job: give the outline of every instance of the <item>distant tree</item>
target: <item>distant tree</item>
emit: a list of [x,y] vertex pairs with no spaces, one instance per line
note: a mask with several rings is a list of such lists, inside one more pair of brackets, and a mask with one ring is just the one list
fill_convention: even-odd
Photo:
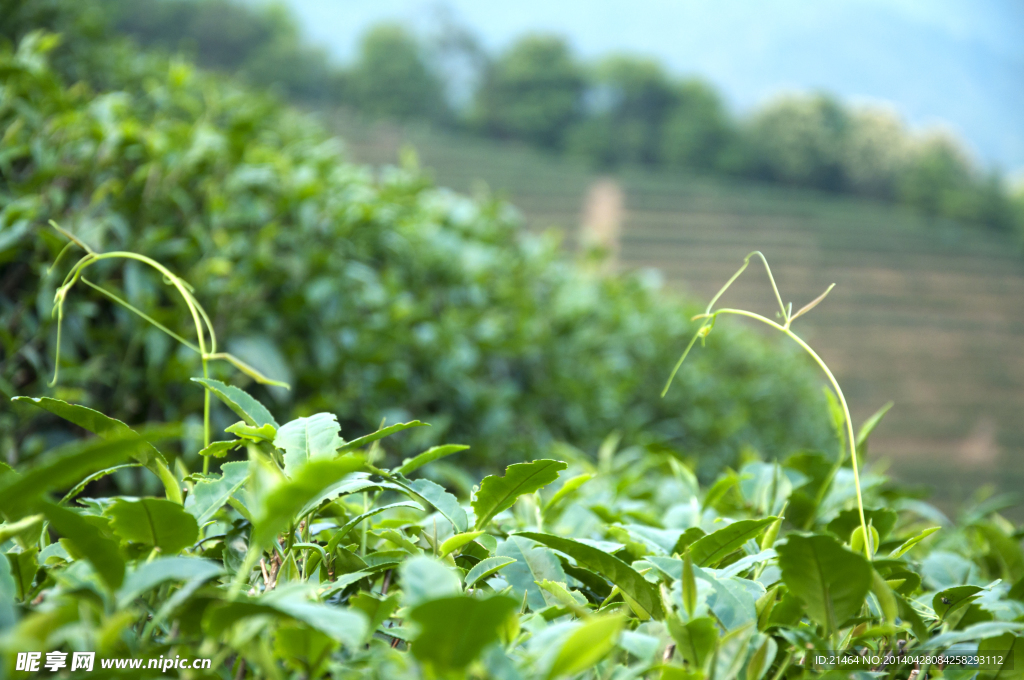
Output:
[[897,185],[910,160],[911,144],[910,137],[900,118],[886,109],[866,108],[850,112],[849,125],[841,158],[844,174],[848,188],[854,193],[881,199],[894,199],[898,190]]
[[205,67],[240,74],[253,84],[278,87],[288,96],[304,100],[321,100],[333,97],[337,74],[324,51],[307,45],[291,13],[284,6],[274,5],[252,7],[233,0],[99,0],[113,26],[119,31],[128,34],[143,45],[157,47],[172,51],[183,50],[192,54]]
[[849,129],[849,115],[836,100],[821,94],[809,96],[787,96],[778,99],[756,113],[748,125],[746,135],[752,172],[758,177],[795,185],[837,191],[844,189],[843,153]]
[[430,67],[419,42],[402,26],[395,24],[382,24],[370,29],[361,40],[358,59],[348,75],[346,91],[350,101],[370,116],[402,119],[420,118],[439,121],[447,117],[443,83]]
[[929,215],[947,215],[964,212],[967,195],[971,182],[971,168],[965,153],[954,140],[945,134],[935,133],[917,141],[912,149],[909,162],[899,182],[899,196],[902,201]]
[[580,118],[584,81],[582,70],[573,57],[565,40],[553,36],[531,35],[519,40],[487,68],[476,96],[474,116],[476,124],[486,132],[503,138],[520,139],[548,148],[561,148],[568,128]]
[[676,88],[673,107],[664,126],[661,150],[661,157],[668,165],[705,171],[714,170],[721,166],[726,149],[734,135],[733,127],[720,97],[713,87],[703,81],[692,79],[679,84]]
[[659,161],[664,124],[675,101],[672,85],[660,64],[653,60],[624,55],[616,55],[607,58],[595,68],[594,97],[601,108],[594,113],[608,118],[608,125],[616,160],[620,162],[653,164]]

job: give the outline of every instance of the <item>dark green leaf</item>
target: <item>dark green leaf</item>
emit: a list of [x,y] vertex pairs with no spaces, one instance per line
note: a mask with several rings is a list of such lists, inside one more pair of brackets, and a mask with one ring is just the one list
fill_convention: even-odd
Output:
[[471,588],[480,580],[488,578],[505,567],[517,561],[512,557],[497,556],[484,559],[479,562],[470,570],[465,579],[465,584],[467,588]]
[[845,548],[835,539],[828,535],[791,535],[784,544],[776,546],[783,579],[790,592],[803,602],[810,617],[816,622],[830,630],[835,630],[848,619],[857,613],[863,604],[872,582],[872,568],[864,557]]
[[4,554],[0,553],[0,634],[13,627],[17,622],[17,611],[15,598],[16,586],[12,573],[9,560]]
[[537,532],[520,532],[515,535],[541,543],[574,559],[579,565],[597,572],[606,578],[632,599],[650,616],[659,620],[664,616],[659,594],[655,586],[647,581],[629,565],[617,558],[598,549],[574,540]]
[[158,558],[152,561],[143,563],[129,571],[117,594],[118,608],[128,607],[138,596],[168,581],[181,580],[208,580],[223,573],[223,567],[214,561],[196,557],[174,556]]
[[672,555],[682,555],[686,550],[690,546],[698,540],[707,535],[705,531],[699,527],[690,527],[684,531],[677,541],[672,550]]
[[[828,531],[832,532],[844,542],[849,542],[852,532],[860,526],[860,517],[857,509],[850,509],[841,511],[827,526]],[[864,510],[865,519],[878,533],[881,540],[885,540],[895,526],[898,516],[895,511],[885,508],[869,509]]]
[[683,658],[696,669],[702,669],[715,648],[719,635],[718,629],[713,620],[707,617],[698,618],[684,623],[676,616],[672,615],[666,618],[667,628],[677,646],[677,650]]
[[689,547],[694,563],[701,567],[713,567],[728,555],[738,549],[747,541],[754,538],[778,518],[771,516],[762,519],[740,520],[722,528],[697,540]]
[[240,598],[233,602],[213,606],[206,612],[204,624],[209,634],[218,635],[236,622],[250,617],[268,615],[287,618],[300,622],[334,639],[342,642],[350,649],[356,649],[366,637],[367,623],[365,615],[360,611],[327,605],[307,600],[302,585],[276,589],[258,598]]
[[516,611],[518,603],[510,597],[501,596],[479,599],[463,595],[456,595],[421,603],[409,611],[409,618],[418,625],[419,631],[411,647],[413,655],[440,674],[464,668],[478,656],[485,646],[497,640],[500,627]]
[[973,602],[984,589],[973,585],[964,585],[946,589],[934,595],[932,602],[935,613],[940,619],[944,619],[948,616]]
[[180,504],[182,500],[181,491],[176,480],[170,472],[161,453],[141,435],[121,421],[109,417],[90,408],[47,397],[32,398],[26,397],[15,397],[12,401],[31,404],[48,411],[106,440],[133,440],[137,443],[129,455],[159,477],[164,485],[167,497]]
[[488,476],[483,479],[472,503],[477,518],[476,529],[485,527],[495,515],[511,507],[519,496],[536,491],[557,479],[560,471],[567,469],[567,464],[561,461],[542,459],[508,466],[504,477]]
[[118,498],[105,513],[111,518],[111,526],[115,533],[124,540],[149,546],[158,547],[164,555],[172,555],[192,545],[198,537],[198,525],[195,518],[180,505],[164,499],[144,498],[133,500]]
[[95,571],[112,590],[121,587],[125,572],[125,563],[120,554],[118,544],[103,534],[97,527],[75,512],[48,502],[42,502],[39,507],[56,532],[74,545],[75,549],[91,563]]
[[104,469],[129,457],[138,447],[138,439],[92,440],[73,443],[47,454],[34,467],[20,475],[11,473],[0,476],[0,511],[12,519],[23,516],[39,496],[51,490],[67,488],[78,482],[83,477]]
[[340,458],[329,460],[314,460],[301,467],[291,479],[281,481],[263,497],[259,510],[255,515],[253,539],[259,546],[269,546],[277,534],[287,529],[290,524],[297,523],[299,519],[296,515],[309,501],[318,497],[330,486],[345,476],[363,467],[365,461],[361,456],[349,455]]

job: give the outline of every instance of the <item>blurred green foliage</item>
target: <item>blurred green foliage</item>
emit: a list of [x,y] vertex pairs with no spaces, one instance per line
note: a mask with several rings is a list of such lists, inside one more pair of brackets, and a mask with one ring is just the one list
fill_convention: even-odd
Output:
[[[771,456],[822,441],[824,427],[816,384],[799,360],[741,332],[716,334],[702,360],[679,376],[683,384],[663,401],[657,394],[692,324],[687,320],[696,310],[669,298],[645,277],[605,278],[589,262],[565,263],[555,237],[525,236],[513,208],[488,198],[472,200],[433,187],[411,162],[376,172],[346,163],[338,144],[303,115],[180,61],[147,56],[106,40],[79,58],[108,66],[93,80],[116,85],[101,91],[49,68],[45,52],[74,61],[77,37],[58,47],[53,35],[33,33],[2,51],[3,88],[0,117],[5,143],[0,165],[0,254],[2,389],[9,394],[45,394],[54,351],[53,293],[71,259],[48,271],[66,241],[41,227],[52,218],[97,250],[130,249],[155,258],[195,286],[227,350],[294,389],[256,388],[280,409],[299,415],[326,409],[337,412],[346,433],[417,416],[434,424],[404,442],[410,449],[444,439],[471,444],[477,457],[529,457],[553,439],[588,447],[611,431],[697,454],[709,472],[749,444]],[[203,392],[187,378],[198,374],[198,359],[162,334],[92,291],[76,291],[66,306],[60,394],[130,422],[181,419],[198,412]],[[137,267],[99,264],[95,280],[185,337],[191,323],[165,293],[166,287]],[[31,455],[60,432],[24,414],[3,413],[4,447],[8,458]],[[199,437],[194,414],[186,437]]]
[[[272,85],[304,101],[349,105],[371,116],[422,120],[568,152],[603,168],[637,164],[722,174],[870,197],[907,205],[928,215],[947,217],[1024,235],[1024,212],[1015,208],[1004,180],[996,173],[979,170],[957,140],[942,135],[910,133],[898,117],[885,109],[848,107],[823,94],[782,96],[742,119],[730,115],[715,88],[696,79],[676,81],[654,60],[617,54],[591,65],[580,63],[563,37],[528,34],[494,57],[474,53],[476,77],[452,74],[443,68],[444,44],[467,39],[464,30],[450,25],[433,41],[421,41],[392,24],[370,29],[352,66],[335,66],[323,53],[303,44],[291,18],[277,6],[257,8],[231,0],[97,0],[118,29],[148,45],[187,49],[203,65],[240,72],[255,84]],[[468,106],[454,105],[452,90],[468,85],[473,91]]]

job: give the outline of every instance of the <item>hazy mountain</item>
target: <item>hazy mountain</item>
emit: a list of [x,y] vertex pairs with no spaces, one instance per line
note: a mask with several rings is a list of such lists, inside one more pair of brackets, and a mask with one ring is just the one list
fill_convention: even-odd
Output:
[[308,34],[343,60],[349,58],[360,33],[376,21],[399,20],[424,33],[433,32],[446,17],[472,30],[489,50],[500,49],[525,31],[547,31],[567,35],[582,57],[593,57],[613,51],[640,52],[660,58],[673,72],[700,75],[717,84],[740,113],[784,90],[823,89],[854,101],[888,101],[915,126],[944,123],[964,138],[982,160],[1012,171],[1024,171],[1024,3],[1014,0],[832,0],[825,2],[805,0],[634,0],[630,3],[595,0],[520,0],[512,4],[472,0],[288,0]]

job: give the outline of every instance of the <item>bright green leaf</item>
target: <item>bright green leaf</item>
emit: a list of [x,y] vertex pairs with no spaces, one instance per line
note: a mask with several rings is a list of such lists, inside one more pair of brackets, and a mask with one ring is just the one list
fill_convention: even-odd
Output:
[[487,645],[498,640],[500,627],[517,609],[518,604],[512,597],[494,596],[482,600],[461,594],[420,603],[409,612],[409,618],[418,625],[419,631],[412,644],[411,652],[421,661],[439,674],[462,669],[472,662]]
[[771,516],[760,519],[751,519],[737,521],[699,539],[690,546],[690,550],[694,563],[700,567],[713,567],[727,556],[741,547],[747,541],[755,538],[767,527],[778,518]]
[[443,445],[441,446],[435,446],[412,458],[403,460],[403,463],[393,471],[403,475],[407,475],[421,467],[429,463],[469,448],[469,446],[463,445]]
[[537,532],[520,532],[515,535],[533,540],[572,557],[581,566],[597,572],[609,580],[625,594],[634,600],[647,614],[656,619],[662,619],[664,615],[659,594],[655,586],[647,581],[629,565],[616,557],[596,548],[574,540]]
[[618,615],[595,616],[587,620],[569,635],[561,647],[547,675],[548,680],[558,677],[574,675],[590,668],[599,661],[612,649],[625,621],[625,617]]
[[790,592],[801,600],[812,619],[829,630],[835,630],[858,611],[863,604],[872,582],[872,568],[864,557],[845,548],[835,539],[829,535],[791,535],[786,542],[776,547],[783,579]]
[[276,429],[278,425],[266,407],[247,393],[236,387],[227,385],[217,380],[202,378],[192,378],[193,382],[197,382],[217,397],[250,426],[260,427],[269,424]]
[[278,428],[274,442],[275,446],[284,451],[284,465],[286,474],[291,476],[303,465],[314,459],[329,459],[334,457],[338,449],[344,443],[340,436],[340,426],[335,415],[330,413],[320,413],[312,416],[295,419]]
[[504,477],[488,476],[483,479],[472,505],[477,518],[476,529],[484,528],[495,515],[511,507],[519,496],[536,491],[557,479],[559,472],[567,468],[567,464],[561,461],[542,459],[508,466]]
[[480,561],[470,570],[465,579],[465,584],[467,588],[471,588],[478,582],[491,576],[501,570],[505,567],[517,561],[513,558],[499,556],[495,557],[490,557]]

